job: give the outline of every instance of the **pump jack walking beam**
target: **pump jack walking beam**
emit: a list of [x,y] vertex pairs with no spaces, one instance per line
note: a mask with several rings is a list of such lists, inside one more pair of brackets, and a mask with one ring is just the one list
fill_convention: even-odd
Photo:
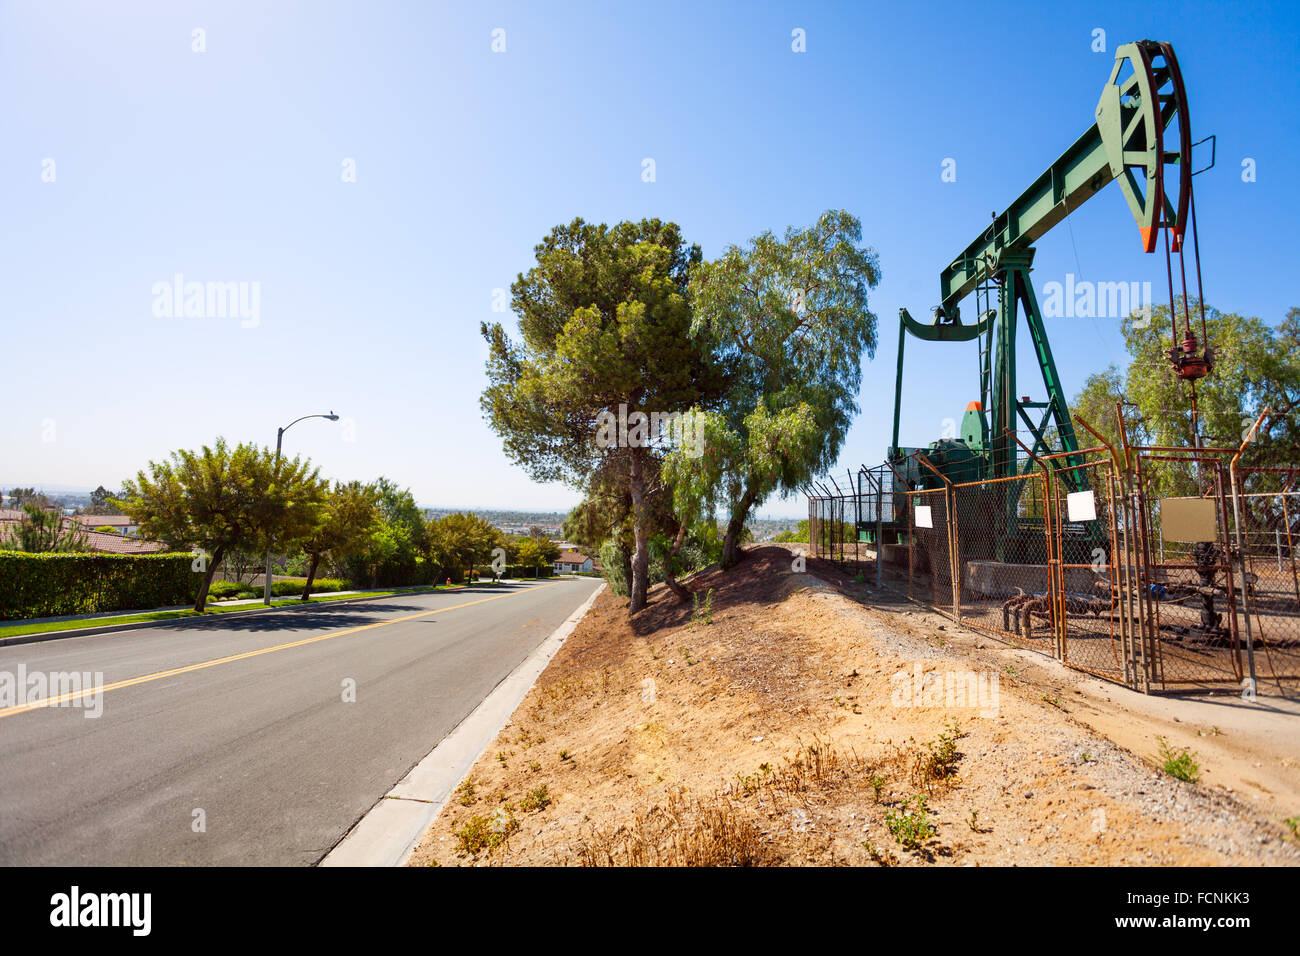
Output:
[[[1161,227],[1168,230],[1170,250],[1181,252],[1191,199],[1191,133],[1182,78],[1172,47],[1167,43],[1143,40],[1121,46],[1095,111],[1096,122],[1077,140],[940,273],[940,300],[933,324],[922,324],[901,308],[892,454],[898,454],[904,339],[909,334],[924,340],[956,342],[980,338],[992,368],[981,363],[981,411],[991,415],[987,431],[991,438],[988,477],[1018,474],[1017,449],[1006,433],[1023,419],[1034,439],[1034,449],[1048,447],[1045,432],[1049,419],[1055,423],[1061,450],[1073,452],[1079,448],[1030,278],[1035,242],[1110,182],[1117,181],[1137,224],[1144,251],[1154,252]],[[1019,311],[1023,308],[1047,394],[1044,402],[1022,402],[1017,394],[1015,342]],[[974,324],[961,324],[959,303],[973,291],[998,289],[998,309],[987,309]],[[1026,409],[1045,409],[1041,423],[1034,424]],[[1165,149],[1166,134],[1176,122],[1177,135]],[[1058,460],[1064,469],[1080,463],[1071,457]]]

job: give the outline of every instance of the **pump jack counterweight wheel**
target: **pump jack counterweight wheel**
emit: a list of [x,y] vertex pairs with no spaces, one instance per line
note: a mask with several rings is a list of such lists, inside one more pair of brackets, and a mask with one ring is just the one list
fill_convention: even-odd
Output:
[[[1171,230],[1173,249],[1181,250],[1191,188],[1190,131],[1185,94],[1177,61],[1170,44],[1143,40],[1121,46],[1116,52],[1115,63],[1096,110],[1097,123],[1112,177],[1118,182],[1139,228],[1144,251],[1154,253],[1162,224]],[[1180,164],[1177,202],[1171,202],[1165,191],[1165,164]],[[1176,118],[1179,126],[1179,151],[1166,153],[1164,149],[1164,131]]]

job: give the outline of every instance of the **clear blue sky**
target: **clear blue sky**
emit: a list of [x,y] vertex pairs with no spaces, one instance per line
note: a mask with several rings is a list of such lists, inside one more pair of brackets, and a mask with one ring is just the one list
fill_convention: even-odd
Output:
[[[1196,179],[1207,300],[1276,323],[1300,297],[1290,285],[1300,198],[1295,179],[1297,136],[1296,4],[956,3],[938,4],[285,2],[9,2],[0,4],[0,337],[0,483],[114,487],[151,459],[216,438],[274,442],[276,426],[305,413],[336,410],[352,427],[305,421],[286,435],[286,451],[307,454],[332,478],[393,477],[426,504],[566,509],[577,497],[565,487],[536,485],[506,459],[478,409],[493,293],[530,265],[532,247],[556,222],[651,217],[675,220],[708,257],[765,229],[807,224],[829,206],[852,210],[881,259],[884,279],[871,301],[880,319],[879,351],[865,366],[861,407],[838,469],[879,461],[889,440],[898,307],[928,316],[940,268],[1089,125],[1117,45],[1143,36],[1173,42],[1187,83],[1194,135],[1218,134],[1218,167]],[[1112,185],[1040,242],[1034,283],[1080,279],[1163,283],[1162,255],[1145,256],[1119,190]],[[910,344],[903,443],[926,444],[977,395],[974,347]],[[248,329],[235,318],[157,318],[152,288],[179,273],[188,280],[260,282],[260,324]],[[1048,329],[1068,391],[1123,354],[1116,320],[1052,319]],[[803,502],[772,500],[760,513],[805,514]],[[1242,158],[1256,160],[1257,182],[1241,182]],[[806,30],[806,53],[791,52],[792,29]],[[956,159],[957,182],[941,182],[943,159]],[[1093,29],[1106,30],[1107,52],[1091,52]],[[644,157],[656,160],[657,182],[641,181]],[[506,52],[492,53],[492,29],[506,30]],[[206,53],[192,52],[194,28],[205,30]],[[356,183],[340,181],[347,158],[356,160]],[[42,182],[43,160],[54,159],[55,182]]]

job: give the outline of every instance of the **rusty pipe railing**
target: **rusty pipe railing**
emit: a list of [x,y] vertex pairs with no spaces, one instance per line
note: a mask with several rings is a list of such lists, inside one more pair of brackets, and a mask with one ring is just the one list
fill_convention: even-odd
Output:
[[960,575],[958,565],[959,546],[957,525],[955,517],[955,494],[952,482],[932,464],[921,450],[917,449],[911,456],[935,474],[945,485],[946,536],[949,559],[949,569],[950,585],[952,592],[954,620],[960,623]]
[[1126,682],[1133,686],[1137,685],[1139,673],[1146,674],[1145,657],[1140,641],[1141,625],[1140,616],[1138,634],[1134,633],[1133,624],[1135,607],[1140,615],[1141,605],[1135,592],[1137,586],[1133,578],[1135,568],[1130,559],[1130,534],[1133,520],[1131,494],[1128,482],[1128,475],[1113,443],[1088,421],[1076,412],[1073,416],[1076,421],[1099,441],[1109,451],[1114,471],[1112,477],[1112,494],[1118,489],[1122,521],[1118,533],[1112,527],[1112,544],[1120,544],[1121,554],[1117,563],[1113,554],[1111,559],[1116,569],[1115,581],[1120,593],[1120,639],[1125,652]]
[[1006,428],[1005,432],[1043,472],[1044,527],[1048,576],[1048,595],[1052,613],[1053,633],[1056,655],[1059,660],[1065,660],[1064,629],[1064,580],[1059,555],[1054,555],[1052,543],[1058,532],[1056,510],[1052,493],[1050,472],[1046,463],[1033,453],[1011,428]]
[[1251,619],[1251,603],[1248,582],[1248,575],[1239,501],[1241,492],[1236,469],[1242,455],[1247,447],[1254,439],[1259,428],[1271,409],[1267,405],[1256,419],[1244,438],[1240,447],[1231,460],[1229,468],[1230,485],[1232,490],[1234,519],[1242,584],[1242,600],[1246,630],[1247,659],[1249,670],[1250,687],[1249,691],[1252,700],[1257,687],[1254,657],[1253,631]]

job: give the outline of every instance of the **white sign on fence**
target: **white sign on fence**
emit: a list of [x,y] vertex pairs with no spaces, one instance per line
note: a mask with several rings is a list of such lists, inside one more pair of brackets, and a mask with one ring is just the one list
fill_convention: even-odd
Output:
[[915,509],[915,526],[923,528],[933,528],[931,506],[919,505]]
[[1067,494],[1067,510],[1068,520],[1072,522],[1079,522],[1096,520],[1095,497],[1093,490],[1087,490]]

